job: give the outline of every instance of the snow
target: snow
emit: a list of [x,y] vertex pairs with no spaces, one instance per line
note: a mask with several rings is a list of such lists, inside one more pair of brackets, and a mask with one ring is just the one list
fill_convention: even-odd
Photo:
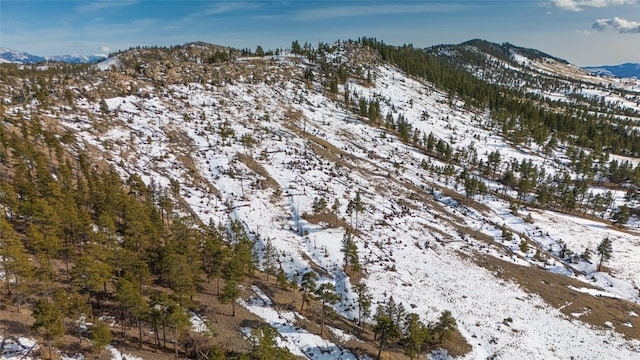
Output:
[[34,359],[30,356],[31,352],[39,349],[39,346],[35,340],[30,338],[22,337],[7,337],[0,335],[0,342],[3,346],[0,355],[0,359],[5,360],[13,360],[22,359],[29,360]]
[[307,359],[342,359],[347,360],[351,359],[356,360],[357,358],[347,350],[336,344],[324,339],[318,335],[309,332],[297,324],[304,319],[299,313],[291,311],[276,310],[271,306],[271,301],[257,286],[252,286],[252,290],[255,296],[245,300],[239,300],[238,302],[249,311],[263,319],[277,330],[281,336],[278,340],[279,346],[284,347],[290,350],[292,354],[303,357]]
[[112,57],[105,60],[98,62],[96,65],[99,70],[105,71],[109,70],[113,67],[117,67],[120,66],[120,62],[118,58],[116,57]]
[[196,333],[200,333],[210,335],[212,335],[212,333],[206,322],[206,320],[199,315],[194,312],[191,312],[190,321],[190,322],[192,326],[192,331]]
[[619,298],[618,296],[611,294],[607,292],[590,288],[580,287],[582,288],[577,288],[573,286],[567,286],[571,289],[579,292],[591,294],[591,295],[596,296],[606,297]]
[[[470,258],[480,253],[524,266],[536,266],[600,287],[600,291],[575,286],[574,291],[640,302],[635,284],[640,284],[640,236],[612,228],[607,223],[548,211],[519,208],[515,215],[508,202],[494,195],[475,196],[484,206],[479,210],[453,198],[453,193],[465,197],[464,190],[450,178],[422,169],[422,162],[443,168],[448,165],[400,142],[393,134],[365,123],[326,96],[321,87],[290,78],[290,74],[305,71],[297,58],[279,57],[254,65],[251,59],[230,66],[264,66],[269,82],[247,76],[234,78],[232,83],[178,83],[159,88],[140,86],[142,94],[105,98],[109,110],[118,120],[104,131],[98,131],[88,115],[72,119],[59,116],[63,125],[78,132],[87,144],[97,147],[124,178],[138,172],[145,182],[169,186],[171,179],[180,181],[180,195],[203,222],[226,223],[231,219],[239,220],[255,240],[258,256],[269,238],[289,279],[294,279],[313,268],[320,269],[319,283],[332,282],[343,298],[334,308],[347,318],[356,318],[358,311],[349,277],[343,270],[342,240],[345,228],[307,222],[302,215],[312,213],[313,199],[325,196],[329,207],[338,199],[338,218],[358,230],[355,240],[374,304],[383,302],[391,295],[426,322],[434,322],[442,311],[451,310],[461,333],[473,348],[467,359],[486,358],[497,354],[502,358],[580,358],[587,354],[592,358],[631,359],[640,351],[640,341],[626,339],[612,330],[599,329],[580,321],[581,312],[569,317],[544,302],[542,298],[476,265]],[[466,108],[464,103],[387,65],[373,66],[374,86],[365,86],[352,79],[348,89],[368,99],[380,99],[381,114],[403,115],[414,128],[443,140],[460,149],[473,147],[479,159],[486,160],[488,153],[499,150],[503,161],[530,161],[552,175],[566,171],[567,160],[559,150],[546,159],[535,145],[512,146],[490,126],[491,118],[487,111]],[[295,354],[309,358],[354,358],[343,348],[299,327],[301,313],[273,309],[271,300],[256,287],[251,288],[255,296],[239,303],[277,329],[282,336],[280,341]],[[596,271],[596,261],[575,263],[549,256],[545,263],[535,259],[535,250],[522,252],[518,244],[526,238],[557,257],[563,243],[578,255],[589,247],[595,259],[597,243],[607,235],[613,240],[614,257],[605,263],[608,273]],[[354,216],[346,215],[347,204],[359,191],[366,210]],[[76,105],[94,118],[101,117],[100,103],[78,99]],[[238,153],[252,157],[262,166],[269,180],[241,160]],[[236,140],[250,133],[257,143],[247,148]],[[204,330],[203,320],[192,314],[193,331]],[[102,70],[118,64],[115,57],[97,65]],[[351,338],[337,329],[329,329],[341,342]],[[502,239],[502,225],[513,233],[513,240]],[[289,119],[288,110],[301,113],[304,120]],[[500,191],[501,185],[487,180],[489,188]],[[187,154],[194,161],[191,167],[182,162]],[[514,320],[508,327],[502,323],[507,316]],[[312,149],[331,149],[329,156]],[[478,239],[482,235],[494,240],[495,244]],[[234,136],[223,136],[223,131],[233,130]],[[533,222],[523,220],[530,214]]]
[[105,348],[111,353],[111,359],[114,360],[145,360],[141,358],[130,354],[124,354],[120,351],[111,345],[109,345]]

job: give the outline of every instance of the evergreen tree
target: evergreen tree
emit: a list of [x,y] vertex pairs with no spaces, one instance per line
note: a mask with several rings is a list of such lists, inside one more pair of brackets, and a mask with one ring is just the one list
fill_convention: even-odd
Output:
[[435,327],[435,331],[438,336],[438,343],[442,343],[443,340],[449,338],[456,329],[456,322],[449,310],[446,310],[441,313],[438,322]]
[[241,261],[236,255],[228,263],[223,272],[223,276],[225,283],[218,297],[221,303],[226,304],[231,304],[232,308],[232,316],[235,316],[235,301],[240,295],[240,290],[239,286],[243,276]]
[[365,320],[370,314],[371,305],[372,305],[371,299],[371,295],[363,280],[359,280],[361,281],[355,285],[355,290],[357,295],[358,309],[358,322],[360,326],[364,329],[365,325]]
[[619,209],[613,216],[613,220],[616,225],[621,228],[623,228],[625,224],[629,221],[630,217],[630,210],[628,206],[624,205],[622,205]]
[[269,281],[269,276],[276,274],[277,257],[277,253],[275,248],[272,243],[271,239],[267,239],[264,246],[263,257],[263,267],[265,272],[267,276],[267,284]]
[[155,341],[156,347],[160,345],[160,330],[162,334],[162,344],[166,349],[166,329],[170,326],[170,322],[169,315],[170,317],[169,309],[177,305],[174,301],[169,298],[167,294],[162,293],[152,295],[149,301],[149,306],[148,319],[151,321],[153,330],[155,335]]
[[116,291],[116,298],[120,304],[121,310],[122,332],[123,337],[125,337],[125,324],[127,321],[127,317],[133,317],[138,327],[139,333],[139,347],[142,348],[142,332],[140,319],[145,315],[148,310],[146,302],[139,291],[138,286],[125,278],[120,278],[118,281]]
[[430,340],[431,334],[429,328],[421,322],[419,316],[414,313],[408,313],[405,319],[405,327],[404,327],[402,343],[405,349],[405,354],[411,358],[419,358],[424,349],[424,345]]
[[52,349],[52,341],[63,336],[64,332],[63,316],[62,313],[57,305],[50,303],[43,299],[37,302],[32,314],[35,320],[34,324],[31,326],[32,330],[41,333],[48,346],[49,352],[49,358],[53,360]]
[[601,271],[602,263],[608,260],[612,257],[612,242],[610,238],[609,237],[605,237],[600,243],[597,248],[597,252],[600,257],[600,260],[597,269],[597,271]]
[[218,230],[213,223],[210,223],[205,232],[201,247],[201,259],[203,270],[207,278],[207,282],[213,278],[217,278],[217,293],[220,294],[220,280],[222,276],[222,272],[224,265],[228,262],[229,250],[226,246],[223,246],[223,241],[222,234]]
[[280,266],[277,275],[276,282],[279,287],[283,289],[285,289],[289,284],[287,280],[286,275],[282,267],[283,266]]
[[320,335],[322,335],[324,330],[325,318],[328,305],[332,305],[341,299],[340,295],[336,293],[336,289],[334,285],[330,283],[323,283],[316,289],[315,294],[322,303],[321,316],[321,328]]
[[189,320],[190,318],[187,312],[178,304],[174,302],[169,302],[166,308],[166,321],[167,325],[171,330],[174,343],[174,349],[175,357],[178,358],[178,343],[184,340],[190,324]]
[[101,291],[105,293],[107,292],[106,283],[112,278],[112,267],[108,264],[87,253],[79,258],[72,269],[71,275],[72,283],[82,290],[88,291],[89,297]]
[[302,294],[302,300],[301,305],[300,312],[302,312],[305,302],[309,302],[313,298],[313,294],[316,290],[316,286],[317,276],[315,272],[309,271],[302,275],[300,287],[300,290]]
[[291,48],[291,52],[294,54],[300,55],[303,53],[302,50],[302,49],[298,40],[294,40],[292,43]]
[[0,264],[5,273],[6,285],[8,295],[18,299],[18,308],[20,309],[21,303],[20,298],[29,291],[29,283],[34,274],[34,269],[29,259],[29,255],[12,226],[6,221],[4,216],[0,215]]
[[94,351],[100,354],[102,349],[106,346],[110,344],[112,340],[112,335],[108,324],[98,319],[94,319],[90,332],[90,338],[92,342],[92,347]]
[[376,309],[376,313],[374,317],[375,324],[374,325],[373,330],[378,342],[378,353],[377,358],[381,360],[381,354],[383,347],[400,336],[397,326],[393,319],[387,312],[383,306],[378,306]]
[[355,212],[356,218],[356,229],[358,226],[358,213],[362,213],[364,210],[364,205],[361,199],[360,193],[358,190],[355,197],[353,201],[353,211]]
[[356,272],[360,271],[360,265],[357,251],[357,247],[353,239],[353,235],[347,231],[343,237],[342,251],[344,252],[344,257],[345,269],[349,268]]
[[54,293],[54,302],[60,309],[64,317],[70,319],[77,324],[77,335],[80,344],[82,340],[82,324],[80,321],[80,316],[88,313],[90,309],[87,303],[87,299],[74,291],[69,291],[62,288],[57,288]]
[[170,249],[169,258],[169,264],[168,273],[169,285],[176,295],[180,304],[183,304],[186,300],[191,298],[196,293],[197,287],[197,275],[193,270],[193,264],[187,256],[177,253],[171,253]]
[[109,114],[110,112],[108,105],[104,99],[101,99],[100,104],[100,108],[101,112],[105,115]]
[[293,360],[297,358],[286,348],[282,348],[278,346],[277,338],[280,336],[276,329],[269,325],[266,325],[262,328],[257,328],[250,331],[255,342],[255,346],[250,355],[250,359],[259,360]]

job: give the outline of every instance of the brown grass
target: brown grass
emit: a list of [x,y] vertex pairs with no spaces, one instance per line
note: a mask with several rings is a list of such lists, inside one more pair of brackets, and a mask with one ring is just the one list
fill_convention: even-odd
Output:
[[335,213],[331,212],[323,212],[318,214],[314,213],[303,213],[302,218],[306,221],[313,224],[324,224],[328,228],[343,228],[350,231],[350,225],[346,222],[339,218]]
[[246,165],[250,169],[264,178],[263,186],[270,187],[275,190],[275,196],[277,197],[281,195],[282,191],[281,187],[275,179],[271,177],[267,170],[253,158],[247,155],[240,153],[237,154],[237,159]]
[[460,333],[457,330],[452,333],[450,337],[443,339],[441,346],[446,350],[450,356],[455,357],[460,357],[465,355],[469,353],[472,349],[472,347]]
[[[581,321],[602,329],[610,329],[603,324],[609,320],[613,325],[616,331],[630,338],[640,339],[640,332],[636,329],[640,328],[640,318],[628,315],[632,311],[640,315],[640,305],[624,300],[605,297],[597,297],[570,289],[568,285],[578,288],[597,288],[585,283],[562,275],[555,274],[540,268],[532,267],[524,267],[507,262],[488,255],[478,255],[473,259],[477,264],[495,273],[504,280],[513,281],[523,287],[526,291],[540,295],[548,304],[560,310],[564,314],[571,318],[575,318],[570,314],[588,312],[577,319]],[[623,323],[631,323],[633,327],[624,326]]]

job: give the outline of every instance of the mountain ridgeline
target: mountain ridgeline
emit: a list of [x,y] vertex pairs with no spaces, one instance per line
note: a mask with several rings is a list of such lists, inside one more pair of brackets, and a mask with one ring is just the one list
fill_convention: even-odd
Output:
[[596,74],[607,76],[611,76],[623,78],[628,78],[635,77],[636,79],[640,79],[640,64],[636,63],[624,63],[624,64],[609,66],[602,66],[584,67],[585,70],[592,72]]
[[[640,351],[639,235],[640,213],[640,82],[595,76],[541,51],[480,40],[421,49],[409,45],[392,46],[371,37],[328,44],[291,43],[291,49],[234,49],[198,42],[169,47],[137,47],[115,53],[99,64],[0,64],[0,206],[1,342],[21,347],[16,356],[52,356],[53,352],[105,354],[106,344],[140,358],[241,359],[345,359],[445,357],[478,358],[566,358],[587,353],[594,357],[631,358]],[[40,345],[29,349],[21,346],[27,336]]]

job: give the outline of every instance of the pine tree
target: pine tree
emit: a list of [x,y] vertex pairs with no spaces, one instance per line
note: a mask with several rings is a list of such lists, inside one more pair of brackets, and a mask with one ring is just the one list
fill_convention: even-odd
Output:
[[205,230],[205,235],[201,247],[201,259],[203,270],[209,282],[213,278],[217,278],[217,293],[220,294],[220,281],[222,274],[223,267],[227,263],[229,256],[229,248],[223,245],[223,238],[221,232],[216,228],[215,224],[211,222]]
[[263,267],[265,272],[267,276],[267,284],[269,281],[269,275],[276,275],[277,254],[276,250],[272,243],[271,239],[267,239],[264,246],[263,259]]
[[152,295],[149,301],[149,306],[148,319],[151,321],[153,330],[155,334],[155,341],[156,347],[160,345],[160,332],[157,326],[161,326],[162,338],[162,344],[166,349],[166,328],[170,325],[169,320],[169,309],[176,303],[169,298],[167,294],[161,293]]
[[435,331],[438,335],[438,343],[442,343],[443,340],[449,338],[456,329],[456,322],[449,310],[444,310],[439,318],[438,322],[435,327]]
[[364,210],[364,205],[361,199],[360,193],[358,190],[354,199],[354,209],[356,216],[356,229],[358,226],[358,214],[363,212]]
[[297,358],[286,348],[282,348],[278,346],[277,339],[280,335],[275,328],[269,325],[263,326],[265,327],[253,329],[251,332],[255,342],[255,347],[250,355],[250,359],[261,360],[292,360]]
[[189,320],[189,316],[187,312],[178,304],[174,302],[169,302],[166,311],[166,320],[167,324],[171,329],[174,342],[174,349],[175,357],[178,358],[178,343],[184,340],[185,336],[190,324]]
[[94,351],[100,354],[102,349],[106,346],[110,344],[112,340],[112,335],[108,324],[98,319],[94,319],[90,332],[90,338],[92,342],[92,347]]
[[344,257],[345,269],[350,268],[355,272],[360,271],[360,265],[358,257],[357,248],[356,244],[353,240],[353,236],[350,232],[346,232],[343,238],[342,250],[344,253]]
[[614,222],[618,227],[623,228],[625,224],[629,221],[630,217],[630,210],[628,206],[624,205],[622,205],[617,212],[616,211],[612,218]]
[[376,310],[374,317],[375,324],[373,328],[374,333],[378,341],[378,353],[377,358],[381,360],[381,354],[383,347],[400,336],[398,329],[392,318],[385,310],[384,306],[378,306]]
[[278,286],[282,289],[285,289],[289,284],[287,280],[286,275],[282,267],[283,266],[280,266],[277,275],[276,282]]
[[302,49],[298,40],[294,40],[292,43],[291,48],[291,52],[294,54],[301,55],[302,53]]
[[323,333],[327,308],[328,305],[332,305],[341,299],[340,295],[336,293],[336,289],[334,285],[330,283],[323,283],[316,289],[315,294],[322,303],[321,318],[321,328],[320,335],[324,334]]
[[32,314],[35,320],[35,321],[31,328],[34,331],[40,332],[47,344],[49,351],[49,358],[53,360],[52,351],[52,341],[63,336],[64,332],[63,316],[58,306],[43,299],[37,302]]
[[358,309],[358,322],[360,326],[364,329],[365,325],[365,320],[370,314],[371,305],[372,305],[371,299],[371,295],[363,280],[359,280],[361,281],[355,285],[355,290],[357,295]]
[[300,287],[300,291],[302,292],[302,301],[301,305],[300,312],[302,312],[305,302],[309,302],[313,298],[313,294],[316,290],[316,286],[317,276],[315,272],[310,271],[302,275]]
[[[5,281],[7,289],[7,294],[16,298],[20,299],[29,289],[28,285],[34,274],[34,269],[29,259],[29,255],[12,226],[5,220],[5,217],[0,215],[0,264],[5,273],[5,279],[14,281]],[[18,308],[20,309],[21,302],[19,299]]]
[[59,288],[55,290],[53,298],[55,303],[60,309],[64,317],[70,319],[78,325],[77,332],[79,343],[82,341],[82,324],[79,320],[80,316],[89,312],[89,308],[86,297],[82,296],[78,293],[74,291],[69,291],[63,288]]
[[121,308],[122,334],[125,338],[125,324],[128,317],[133,317],[138,327],[139,333],[139,347],[142,348],[142,332],[140,319],[144,316],[148,309],[147,310],[146,302],[140,293],[137,285],[130,281],[124,278],[120,278],[117,283],[116,298],[120,304]]
[[168,273],[169,285],[176,295],[180,304],[182,304],[188,299],[196,293],[197,285],[197,279],[196,274],[193,270],[193,264],[187,256],[177,253],[170,253],[176,250],[170,250],[169,257],[169,264]]
[[600,257],[600,260],[597,269],[597,271],[601,271],[602,263],[608,260],[612,257],[612,242],[610,238],[609,237],[605,237],[600,243],[597,248],[597,252]]
[[405,327],[403,333],[402,343],[405,349],[405,354],[411,358],[419,358],[425,344],[430,341],[431,335],[429,328],[421,322],[419,316],[414,313],[408,313],[405,319]]
[[100,111],[105,115],[109,114],[110,112],[108,105],[104,99],[101,99],[100,104]]
[[89,298],[93,294],[103,291],[106,293],[106,283],[112,278],[112,267],[108,264],[91,255],[88,251],[78,259],[71,271],[71,275],[72,283],[79,288],[89,292]]
[[223,272],[223,278],[225,283],[218,297],[221,303],[226,304],[231,304],[232,308],[232,316],[235,316],[235,301],[240,295],[240,287],[239,289],[240,282],[243,276],[241,261],[238,257],[233,257],[226,266]]

